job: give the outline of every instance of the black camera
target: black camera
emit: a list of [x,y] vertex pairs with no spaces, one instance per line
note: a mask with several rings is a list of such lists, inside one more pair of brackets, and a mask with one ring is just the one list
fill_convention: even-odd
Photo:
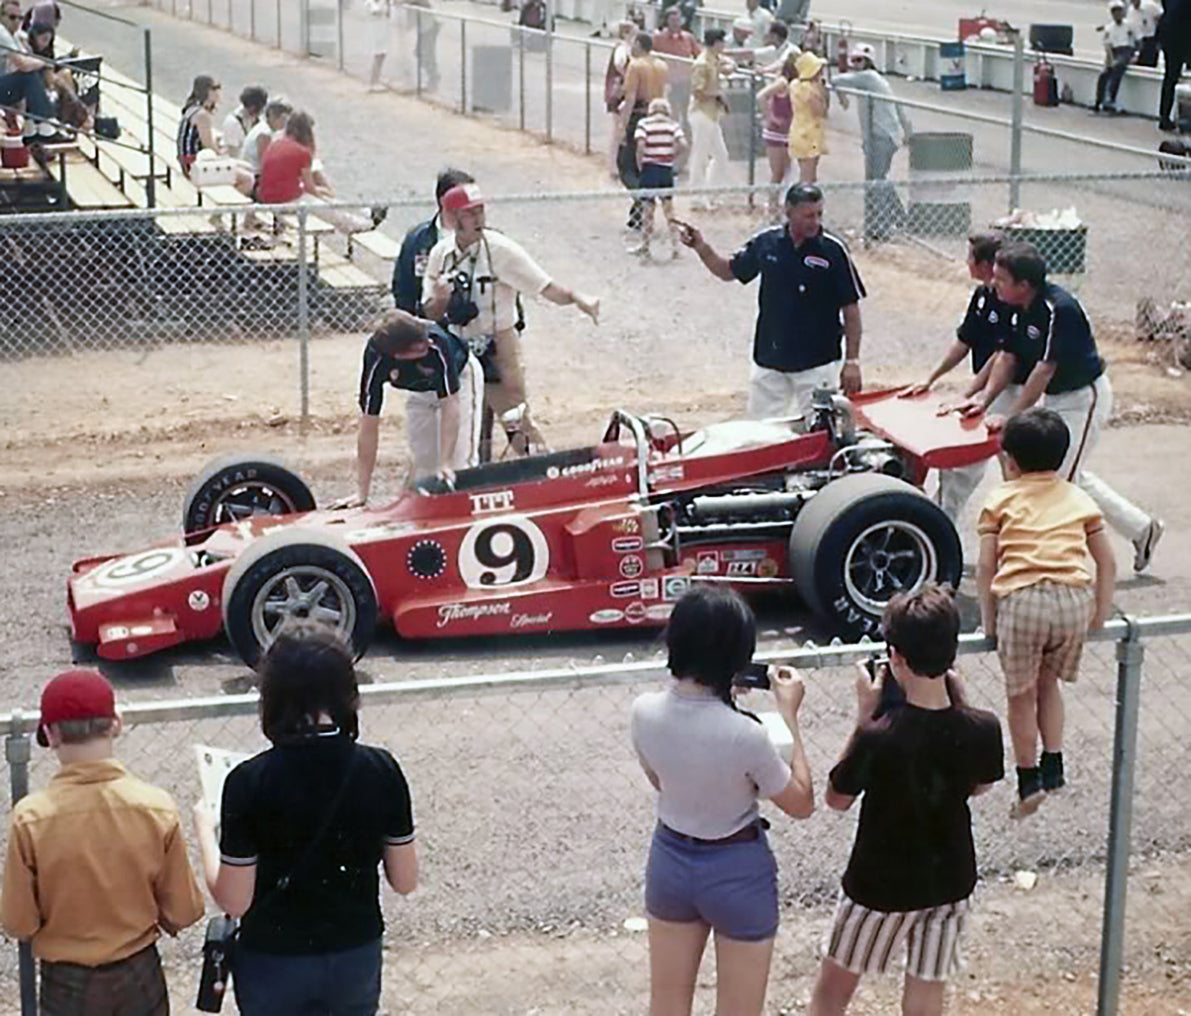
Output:
[[451,279],[452,288],[445,310],[445,318],[450,324],[458,326],[465,326],[479,316],[479,309],[477,305],[471,298],[472,282],[470,276],[461,272],[454,275]]
[[208,921],[203,949],[203,961],[196,1003],[198,1011],[216,1013],[221,1011],[224,996],[230,984],[233,951],[238,929],[238,922],[229,916],[218,916]]
[[873,715],[874,719],[879,718],[893,709],[905,704],[905,696],[903,691],[891,671],[888,658],[870,655],[864,663],[872,680],[880,679],[880,698],[876,709]]
[[769,690],[771,686],[769,675],[769,666],[763,663],[751,662],[746,666],[742,672],[734,677],[733,684],[738,687],[753,689]]

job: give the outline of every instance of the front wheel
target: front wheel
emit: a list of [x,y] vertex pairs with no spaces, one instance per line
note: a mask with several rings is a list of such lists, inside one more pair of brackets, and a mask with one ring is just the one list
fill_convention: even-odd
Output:
[[797,518],[790,537],[790,567],[800,595],[809,607],[850,639],[877,633],[884,609],[895,594],[916,592],[930,581],[957,586],[962,572],[962,550],[957,530],[941,509],[917,488],[898,479],[878,474],[854,474],[829,483],[809,501]]
[[356,659],[364,653],[377,624],[378,604],[374,585],[361,559],[351,549],[321,534],[296,528],[273,533],[258,540],[237,559],[225,578],[222,594],[224,627],[230,642],[247,665],[254,667],[282,628],[288,621],[309,619],[331,627],[349,644]]

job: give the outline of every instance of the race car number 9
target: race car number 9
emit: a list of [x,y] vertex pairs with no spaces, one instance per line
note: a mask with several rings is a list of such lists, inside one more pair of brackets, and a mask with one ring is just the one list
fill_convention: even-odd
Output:
[[545,577],[549,563],[549,546],[540,528],[526,517],[505,516],[498,519],[475,523],[466,533],[459,550],[458,567],[461,578],[469,588],[487,588],[511,586],[533,582]]

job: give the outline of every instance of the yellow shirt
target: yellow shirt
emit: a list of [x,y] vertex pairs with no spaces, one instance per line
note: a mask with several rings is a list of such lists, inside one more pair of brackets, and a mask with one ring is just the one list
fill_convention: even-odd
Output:
[[978,531],[981,536],[995,535],[997,539],[996,571],[991,586],[993,594],[999,597],[1042,581],[1078,586],[1090,585],[1095,579],[1088,549],[1088,535],[1103,528],[1103,518],[1097,506],[1081,489],[1052,472],[1026,474],[1002,484],[992,492],[979,517]]
[[188,860],[175,804],[167,793],[130,775],[118,760],[64,764],[46,789],[23,798],[13,810],[0,906],[0,922],[11,937],[32,942],[34,953],[43,960],[95,966],[121,960],[156,942],[161,929],[171,934],[201,919],[205,906]]

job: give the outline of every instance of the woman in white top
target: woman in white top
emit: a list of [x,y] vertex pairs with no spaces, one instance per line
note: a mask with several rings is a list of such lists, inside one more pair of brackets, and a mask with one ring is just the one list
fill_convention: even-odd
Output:
[[262,158],[270,142],[283,131],[293,109],[285,100],[277,99],[269,102],[265,108],[264,114],[251,129],[245,138],[241,157],[251,169],[255,179],[259,178]]
[[791,764],[784,763],[757,717],[736,707],[732,684],[750,663],[755,647],[755,619],[740,596],[725,587],[700,586],[687,593],[675,606],[667,628],[668,668],[676,680],[665,690],[640,696],[632,707],[631,736],[643,770],[657,792],[657,819],[645,878],[645,905],[649,920],[652,1016],[690,1014],[697,975],[709,933],[715,931],[718,1014],[757,1016],[762,1012],[778,917],[776,865],[765,834],[768,823],[759,816],[758,800],[766,797],[792,817],[805,818],[813,812],[813,787],[796,717],[805,689],[792,668],[770,667],[769,674],[777,707],[793,737]]

